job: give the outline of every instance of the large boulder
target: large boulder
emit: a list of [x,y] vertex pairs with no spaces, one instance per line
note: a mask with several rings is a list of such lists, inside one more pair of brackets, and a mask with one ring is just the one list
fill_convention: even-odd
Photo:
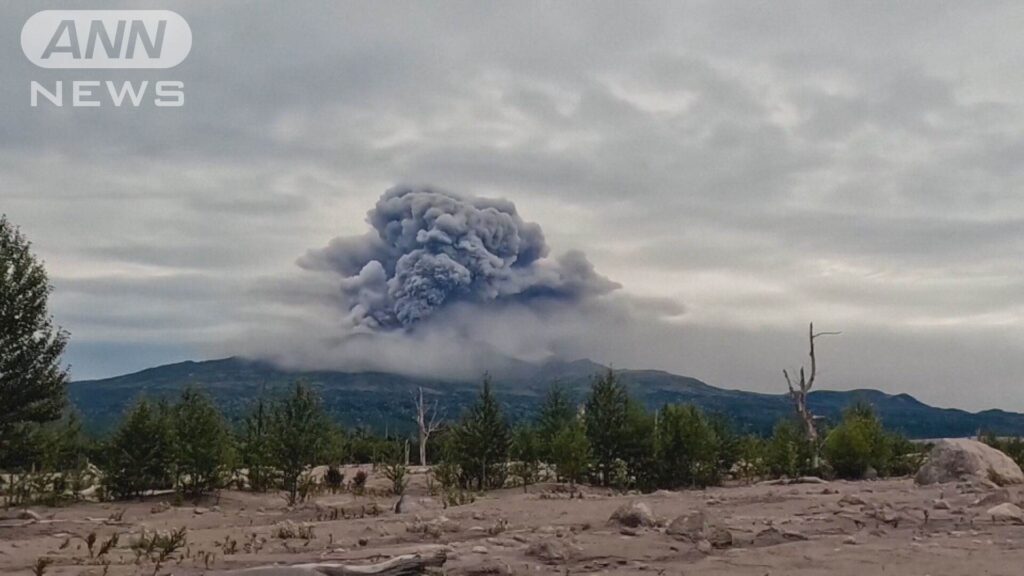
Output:
[[1024,483],[1024,472],[1011,458],[1002,452],[978,441],[964,439],[940,440],[929,454],[928,460],[917,473],[915,480],[916,484],[924,485],[974,479],[991,481],[1000,486]]
[[620,506],[612,515],[609,519],[609,524],[616,524],[631,528],[655,526],[657,522],[649,506],[643,502],[632,502]]

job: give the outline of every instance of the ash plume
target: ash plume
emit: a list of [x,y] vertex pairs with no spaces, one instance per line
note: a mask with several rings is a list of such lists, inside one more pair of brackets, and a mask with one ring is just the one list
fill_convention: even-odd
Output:
[[398,186],[385,192],[366,216],[371,230],[362,236],[334,238],[325,248],[310,251],[298,261],[307,270],[329,271],[340,275],[341,303],[347,310],[346,319],[351,325],[376,330],[410,327],[437,315],[442,311],[460,303],[498,303],[522,305],[557,302],[576,303],[617,290],[619,285],[598,274],[583,252],[574,251],[552,258],[539,224],[523,221],[512,201],[463,196],[435,188]]

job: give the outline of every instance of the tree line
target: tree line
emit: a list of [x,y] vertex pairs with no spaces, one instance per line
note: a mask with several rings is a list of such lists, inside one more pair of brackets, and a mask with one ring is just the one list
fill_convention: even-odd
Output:
[[[651,490],[715,485],[730,477],[741,480],[810,474],[855,478],[912,472],[914,445],[886,430],[868,405],[851,406],[835,428],[827,430],[807,408],[807,397],[816,376],[815,339],[835,333],[809,330],[810,370],[784,374],[799,418],[779,422],[770,438],[736,434],[727,419],[690,405],[672,404],[650,412],[633,399],[612,369],[595,377],[586,399],[578,404],[565,389],[552,385],[536,419],[511,426],[494,394],[490,378],[485,376],[478,399],[457,421],[445,424],[425,402],[421,391],[416,401],[417,439],[382,438],[364,430],[346,430],[328,418],[313,388],[297,382],[282,399],[259,399],[241,423],[230,424],[204,392],[188,387],[174,403],[141,399],[124,416],[111,436],[102,439],[88,438],[77,418],[66,410],[67,369],[60,362],[69,334],[54,324],[46,304],[51,289],[43,265],[32,255],[30,242],[4,217],[0,217],[0,471],[0,495],[8,505],[37,501],[59,503],[85,495],[114,499],[135,498],[155,490],[173,490],[183,498],[198,498],[225,487],[284,491],[292,503],[302,499],[322,481],[310,474],[311,466],[329,465],[322,482],[337,490],[345,484],[340,464],[371,462],[380,467],[396,494],[404,491],[412,444],[418,444],[419,462],[434,464],[431,477],[447,500],[463,499],[468,492],[533,483],[545,478],[624,489]],[[347,485],[361,491],[367,476],[358,474]]]
[[[595,377],[587,397],[578,405],[564,388],[552,384],[535,419],[513,425],[506,420],[490,379],[485,377],[477,401],[457,420],[435,430],[429,452],[434,463],[431,478],[447,501],[458,502],[475,492],[548,480],[634,490],[697,488],[721,484],[726,478],[741,481],[808,475],[849,478],[908,474],[916,470],[918,449],[899,435],[886,431],[868,405],[853,405],[835,427],[821,431],[819,444],[812,444],[797,419],[780,421],[770,438],[736,434],[728,419],[688,404],[671,404],[650,412],[633,399],[612,370]],[[346,430],[328,418],[313,387],[296,382],[285,396],[274,400],[258,399],[241,422],[230,424],[204,392],[187,387],[175,403],[139,399],[108,438],[89,439],[73,416],[38,428],[16,451],[5,453],[5,467],[23,472],[8,475],[2,489],[10,505],[38,501],[54,504],[79,498],[89,486],[98,486],[91,495],[103,499],[130,499],[158,490],[174,491],[183,499],[198,499],[224,488],[283,491],[291,502],[301,501],[314,490],[344,488],[343,464],[372,463],[391,481],[394,494],[403,491],[417,446],[415,438],[380,437],[365,430]],[[322,477],[310,476],[311,468],[320,465],[329,467]],[[349,488],[356,489],[364,479],[349,478]]]

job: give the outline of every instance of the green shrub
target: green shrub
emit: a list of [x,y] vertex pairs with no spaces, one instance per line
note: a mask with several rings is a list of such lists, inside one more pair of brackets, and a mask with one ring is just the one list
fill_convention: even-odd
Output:
[[1017,437],[1000,437],[990,431],[986,431],[981,434],[979,439],[988,445],[1005,453],[1019,465],[1024,467],[1024,439]]
[[793,420],[787,419],[777,423],[769,440],[766,447],[766,468],[769,474],[774,477],[786,476],[792,478],[812,473],[812,453],[807,437],[802,425]]
[[863,478],[872,467],[878,475],[888,475],[893,457],[893,440],[886,432],[870,405],[858,404],[846,409],[842,422],[826,436],[823,446],[823,455],[837,476],[842,478],[855,479]]
[[737,458],[735,464],[735,468],[738,478],[748,483],[752,482],[768,473],[768,465],[767,461],[768,443],[765,439],[754,435],[747,435],[738,439],[736,449]]

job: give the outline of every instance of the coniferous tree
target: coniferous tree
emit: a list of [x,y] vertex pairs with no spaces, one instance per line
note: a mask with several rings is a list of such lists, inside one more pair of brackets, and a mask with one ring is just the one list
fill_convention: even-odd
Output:
[[721,443],[715,427],[700,409],[692,405],[668,405],[659,412],[658,425],[658,461],[660,468],[659,484],[666,488],[693,487],[704,487],[719,483],[722,470],[720,466],[720,453]]
[[160,405],[154,405],[144,399],[135,405],[122,421],[105,451],[106,460],[103,464],[104,484],[109,494],[118,498],[128,498],[142,495],[149,490],[169,487],[172,483],[171,473],[174,445],[168,410]]
[[175,465],[180,489],[184,494],[197,499],[208,492],[220,488],[224,473],[230,457],[230,435],[224,419],[207,396],[192,388],[187,388],[182,394],[180,401],[172,410],[172,421],[175,444]]
[[270,488],[274,479],[274,473],[271,463],[272,459],[271,442],[270,410],[265,400],[261,397],[244,421],[239,442],[241,462],[246,469],[248,484],[251,489],[258,492],[263,492]]
[[556,436],[566,427],[572,424],[576,419],[576,411],[564,386],[556,383],[549,388],[544,402],[540,409],[536,422],[536,431],[540,448],[540,458],[547,461],[552,459],[550,447]]
[[582,422],[574,421],[564,427],[553,439],[550,452],[552,461],[559,476],[570,483],[573,487],[584,479],[589,469],[591,462],[591,454],[590,445]]
[[617,460],[622,458],[625,439],[627,435],[630,401],[625,387],[610,368],[604,375],[595,378],[585,408],[585,420],[586,433],[601,484],[607,486],[611,484],[613,478]]
[[316,464],[324,455],[328,440],[329,422],[317,396],[309,386],[302,383],[296,383],[291,395],[274,406],[271,416],[271,452],[273,465],[281,473],[283,486],[288,496],[289,504],[298,502],[301,475],[307,468]]
[[16,227],[0,215],[0,466],[4,465],[5,454],[17,435],[26,435],[25,424],[48,422],[58,418],[64,405],[68,376],[66,368],[59,363],[68,338],[68,333],[54,325],[48,310],[47,300],[51,290],[44,267],[30,251],[31,245]]
[[616,479],[624,487],[628,486],[645,491],[653,490],[657,480],[656,464],[655,418],[640,405],[627,396],[626,420],[619,448],[619,457],[624,467],[624,477]]
[[540,471],[541,447],[537,431],[530,425],[519,425],[513,431],[510,444],[510,455],[513,460],[512,473],[522,485],[525,493],[528,486],[536,482]]
[[476,402],[464,416],[460,424],[454,431],[455,454],[465,483],[480,489],[498,488],[503,485],[506,474],[505,464],[507,460],[510,437],[510,430],[492,390],[490,375],[485,375],[480,395]]

